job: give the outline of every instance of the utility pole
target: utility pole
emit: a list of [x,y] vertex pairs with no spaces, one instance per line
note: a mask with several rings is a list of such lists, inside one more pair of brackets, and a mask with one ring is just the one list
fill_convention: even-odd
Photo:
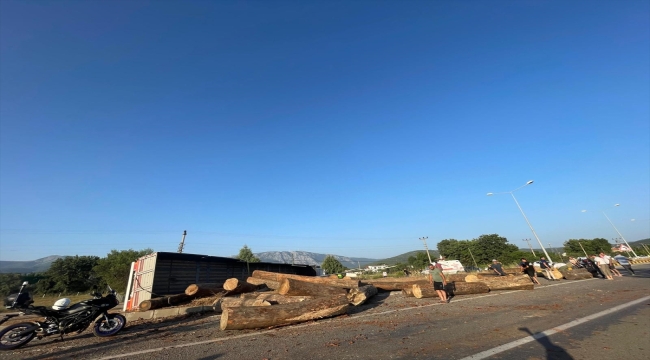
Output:
[[[613,223],[609,218],[605,212],[603,210],[603,214],[615,230],[623,241],[627,246],[635,257],[637,257],[637,255],[634,251],[634,250],[629,244]],[[617,206],[618,206],[618,204],[614,205]]]
[[187,232],[188,231],[184,230],[181,243],[179,245],[177,253],[183,253],[185,238],[187,234]]
[[432,263],[432,262],[427,245],[426,240],[429,238],[427,237],[421,237],[420,240],[423,241],[425,250],[426,250],[427,254],[430,264]]
[[535,258],[537,257],[530,243],[530,239],[524,239],[522,240],[527,242],[530,249]]
[[[559,255],[561,257],[562,261],[563,263],[564,261],[562,254],[558,251],[554,252]],[[550,243],[548,243],[549,247],[553,253],[553,248]]]
[[586,257],[587,258],[589,258],[589,256],[580,242],[579,240],[578,242]]
[[480,272],[480,268],[479,268],[477,263],[471,251],[471,249],[468,245],[468,248],[470,255],[472,258],[474,262],[477,269],[479,269]]

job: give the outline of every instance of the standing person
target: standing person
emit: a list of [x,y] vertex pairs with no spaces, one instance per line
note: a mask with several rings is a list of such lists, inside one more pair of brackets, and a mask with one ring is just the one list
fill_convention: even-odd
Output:
[[620,277],[622,276],[618,270],[615,267],[612,257],[601,252],[598,256],[604,259],[608,266],[610,271],[615,275]]
[[545,257],[541,257],[539,262],[540,264],[540,268],[545,272],[547,280],[550,281],[554,281],[556,280],[554,276],[553,275],[551,265]]
[[386,278],[388,274],[387,274],[386,270],[385,272],[384,270],[382,274],[384,278]]
[[505,276],[507,275],[504,270],[503,271],[502,264],[496,259],[494,259],[493,258],[492,263],[488,268],[492,270],[500,276]]
[[606,279],[609,280],[613,280],[613,278],[609,269],[609,265],[605,262],[605,259],[601,258],[601,257],[594,254],[594,255],[591,256],[593,260],[603,274]]
[[432,264],[429,264],[429,282],[433,287],[439,297],[441,302],[448,303],[447,295],[446,292],[445,287],[447,283],[444,275],[442,271]]
[[533,283],[536,284],[541,285],[538,280],[537,277],[536,271],[533,265],[526,260],[525,258],[521,258],[520,268],[521,272],[522,272],[528,275]]
[[407,268],[404,268],[403,270],[405,277],[409,277],[410,275],[410,273]]
[[629,273],[633,276],[635,276],[636,275],[630,263],[628,258],[624,256],[619,254],[614,257],[615,260]]

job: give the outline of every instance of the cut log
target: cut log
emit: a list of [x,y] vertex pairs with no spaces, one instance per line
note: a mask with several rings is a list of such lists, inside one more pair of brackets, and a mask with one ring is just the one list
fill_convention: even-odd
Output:
[[250,292],[257,290],[263,285],[257,285],[246,282],[241,281],[236,278],[230,278],[225,281],[223,287],[227,292],[228,295],[232,295]]
[[361,283],[364,285],[371,285],[375,286],[378,290],[389,291],[401,291],[402,289],[411,287],[415,284],[423,285],[424,286],[429,284],[428,280],[424,278],[414,278],[413,280],[405,281],[384,281],[368,280]]
[[477,294],[486,293],[490,291],[489,287],[486,284],[482,283],[452,282],[448,282],[445,289],[450,296],[460,295]]
[[175,295],[167,296],[142,301],[139,305],[139,311],[146,311],[165,307],[177,305],[187,302],[191,301],[193,297],[185,294],[179,294]]
[[413,291],[412,287],[408,288],[408,287],[401,290],[403,295],[406,297],[414,297],[413,292]]
[[319,297],[304,302],[292,303],[263,307],[231,307],[224,310],[221,317],[220,326],[220,330],[236,330],[262,328],[294,324],[313,320],[345,314],[350,305],[348,300],[345,295],[330,297]]
[[[527,275],[519,275],[517,276],[498,276],[491,278],[486,277],[478,279],[481,282],[487,284],[487,285],[491,291],[498,290],[534,290],[534,285],[530,279]],[[467,282],[471,283],[475,282],[473,278],[466,278]]]
[[446,274],[444,275],[447,282],[463,282],[465,281],[465,277],[469,275],[466,273],[458,273],[456,274]]
[[[460,282],[447,283],[446,290],[450,296],[458,295],[477,294],[490,292],[487,284],[476,282],[472,283]],[[431,285],[427,283],[427,285],[423,286],[418,284],[412,285],[412,292],[414,297],[419,298],[424,298],[437,297],[438,295]]]
[[372,285],[367,285],[354,289],[350,290],[347,296],[349,300],[352,305],[357,306],[361,305],[367,301],[367,300],[378,293],[377,288]]
[[559,270],[562,274],[565,279],[570,280],[581,280],[594,278],[590,272],[583,268],[574,268],[570,270],[568,269]]
[[258,295],[257,299],[267,301],[273,305],[279,304],[283,304],[301,302],[313,299],[315,297],[309,296],[292,296],[282,295],[275,293],[269,293],[267,294],[262,294]]
[[347,291],[343,288],[324,285],[322,284],[306,282],[290,278],[286,278],[282,280],[278,289],[278,293],[282,295],[301,296],[322,296],[329,297],[339,295],[346,295]]
[[218,299],[212,304],[213,308],[216,313],[220,313],[224,311],[224,309],[232,307],[258,306],[271,306],[270,302],[264,300],[252,299],[245,299],[233,297],[225,297]]
[[324,277],[305,276],[299,275],[270,272],[259,270],[254,270],[252,276],[254,278],[276,281],[280,283],[283,279],[288,278],[298,280],[305,282],[313,283],[348,289],[358,287],[360,286],[360,282],[357,280],[343,279]]
[[206,297],[218,295],[224,291],[222,284],[211,283],[207,284],[192,284],[187,287],[185,291],[185,295],[196,297]]
[[264,285],[270,289],[275,290],[279,289],[280,283],[277,281],[252,277],[248,277],[246,281],[248,283],[256,285]]

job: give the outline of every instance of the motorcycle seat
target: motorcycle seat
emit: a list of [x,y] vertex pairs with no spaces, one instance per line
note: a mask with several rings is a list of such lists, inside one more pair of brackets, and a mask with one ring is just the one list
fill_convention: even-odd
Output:
[[88,308],[87,305],[81,303],[77,303],[65,309],[59,310],[52,310],[62,315],[69,315],[82,311],[86,310]]

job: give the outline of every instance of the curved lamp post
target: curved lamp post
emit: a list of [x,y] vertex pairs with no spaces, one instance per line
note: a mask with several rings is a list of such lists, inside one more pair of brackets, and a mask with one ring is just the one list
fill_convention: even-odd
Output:
[[[624,241],[627,246],[631,251],[634,256],[637,257],[637,255],[634,250],[629,244],[610,219],[604,211],[602,211],[603,214],[618,234],[623,241]],[[617,207],[621,205],[620,204],[616,204],[613,206]],[[587,212],[587,210],[582,210],[582,212]]]
[[529,180],[527,183],[522,186],[511,191],[506,192],[494,193],[487,193],[487,196],[502,194],[510,194],[512,197],[523,216],[531,230],[533,234],[545,255],[548,260],[552,263],[552,259],[547,252],[542,243],[531,224],[520,205],[514,195],[514,192],[527,186],[533,183],[533,180]]

